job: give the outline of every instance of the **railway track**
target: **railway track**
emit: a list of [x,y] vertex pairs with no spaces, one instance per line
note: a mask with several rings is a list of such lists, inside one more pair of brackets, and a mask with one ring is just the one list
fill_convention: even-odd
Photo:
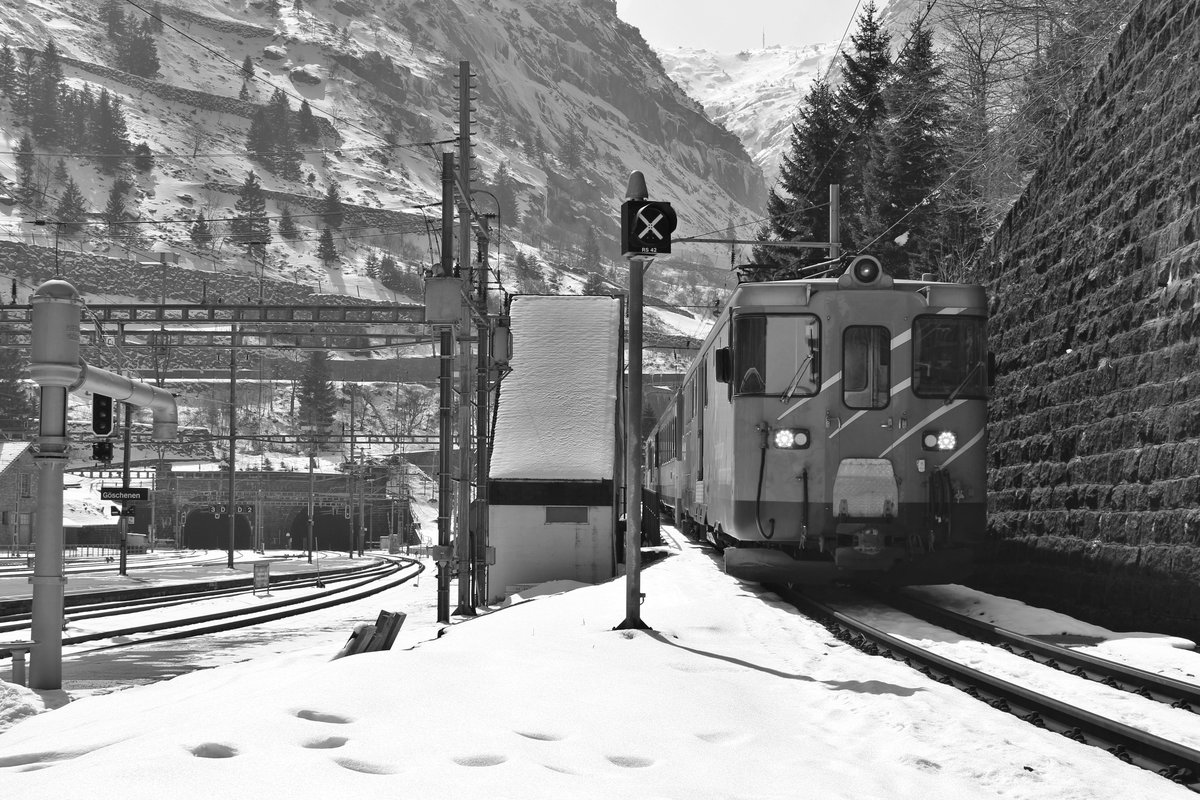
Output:
[[[407,558],[384,557],[367,566],[317,575],[289,576],[271,581],[272,590],[313,587],[320,590],[295,597],[201,613],[184,614],[165,619],[159,614],[153,619],[63,637],[65,659],[99,651],[220,632],[255,625],[351,602],[386,590],[416,577],[425,568],[420,562]],[[246,594],[246,582],[241,580],[237,586],[221,586],[198,591],[186,591],[166,597],[144,597],[139,600],[108,601],[74,606],[68,609],[69,622],[102,619],[173,607],[185,608],[200,602]],[[13,620],[0,625],[0,632],[29,629],[28,616],[23,621]],[[122,640],[98,647],[75,649],[80,645],[117,638]],[[0,657],[8,657],[8,652],[0,652]]]
[[1062,671],[1177,708],[1200,714],[1200,686],[1177,680],[1012,631],[943,608],[899,592],[881,593],[872,595],[890,606],[935,625],[946,628],[978,641],[990,644],[1053,669]]
[[[238,577],[217,577],[202,581],[121,589],[109,589],[68,594],[64,599],[65,609],[74,619],[82,619],[93,611],[106,611],[110,614],[133,613],[151,608],[155,602],[162,605],[242,593],[253,583],[253,577],[249,574]],[[346,575],[351,575],[368,567],[356,566],[319,570],[315,573],[273,575],[270,580],[271,587],[295,588],[327,580],[337,580]],[[32,600],[27,598],[0,602],[0,634],[28,626]],[[213,565],[213,560],[200,560],[193,562],[171,564],[170,568]],[[112,574],[112,568],[110,564],[106,569],[89,570]],[[77,575],[77,571],[69,571],[69,575]],[[225,556],[221,556],[220,563],[225,563]]]
[[[878,628],[827,603],[782,586],[770,586],[771,590],[806,614],[823,623],[839,639],[867,653],[900,660],[940,683],[951,685],[996,708],[1012,714],[1032,724],[1092,746],[1101,747],[1127,763],[1155,772],[1200,794],[1200,751],[1166,738],[1073,705],[958,662]],[[1141,686],[1152,700],[1157,692],[1164,703],[1171,697],[1175,708],[1197,708],[1185,684],[1155,675],[1156,681],[1147,677],[1149,673],[1087,657],[1088,664],[1077,667],[1085,678],[1107,674],[1113,682]],[[981,641],[1002,635],[995,631],[985,634],[981,631]],[[1051,646],[1032,640],[1042,653]],[[1015,634],[1024,649],[1028,638]]]

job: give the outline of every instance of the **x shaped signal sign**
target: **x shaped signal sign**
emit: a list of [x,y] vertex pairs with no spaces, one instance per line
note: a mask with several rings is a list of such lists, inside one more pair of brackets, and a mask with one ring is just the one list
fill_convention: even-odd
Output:
[[[665,214],[655,206],[651,205],[646,205],[639,209],[636,215],[636,221],[643,226],[636,234],[636,237],[641,240],[645,240],[652,235],[660,240],[665,239],[665,235],[657,230],[657,225],[665,219]],[[652,220],[647,216],[647,212],[657,213],[657,216]]]

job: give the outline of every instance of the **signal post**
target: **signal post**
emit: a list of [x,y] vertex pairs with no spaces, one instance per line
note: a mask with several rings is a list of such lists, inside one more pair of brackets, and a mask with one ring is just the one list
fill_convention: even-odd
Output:
[[626,469],[625,474],[626,496],[625,560],[626,574],[626,618],[616,629],[649,629],[640,616],[641,593],[640,589],[642,484],[641,440],[642,392],[643,275],[656,255],[671,253],[671,234],[676,226],[676,216],[669,202],[650,201],[644,175],[638,170],[630,174],[625,202],[621,209],[622,254],[629,260],[629,344],[626,419]]

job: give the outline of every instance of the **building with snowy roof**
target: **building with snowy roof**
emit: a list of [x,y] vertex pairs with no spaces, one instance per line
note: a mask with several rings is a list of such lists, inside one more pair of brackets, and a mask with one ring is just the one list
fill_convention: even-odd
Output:
[[603,296],[518,296],[511,301],[512,371],[504,380],[499,394],[488,488],[488,540],[495,549],[495,564],[488,570],[487,593],[489,600],[500,600],[514,587],[558,579],[597,583],[615,576],[617,507],[614,501],[620,459],[619,406],[622,394],[623,351],[622,304],[619,298]]
[[37,467],[33,459],[33,450],[30,442],[0,440],[0,553],[29,547],[32,543],[32,535],[36,502],[37,480]]

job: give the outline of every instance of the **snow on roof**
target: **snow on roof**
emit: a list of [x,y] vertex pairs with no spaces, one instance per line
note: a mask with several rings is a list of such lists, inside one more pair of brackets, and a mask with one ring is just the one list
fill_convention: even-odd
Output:
[[31,447],[31,443],[26,441],[0,441],[0,474],[3,474],[25,452]]
[[492,479],[557,480],[597,480],[613,478],[620,323],[620,302],[615,298],[604,296],[524,296],[515,297],[511,305],[512,355],[510,365],[513,372],[504,379],[500,391],[490,475]]

